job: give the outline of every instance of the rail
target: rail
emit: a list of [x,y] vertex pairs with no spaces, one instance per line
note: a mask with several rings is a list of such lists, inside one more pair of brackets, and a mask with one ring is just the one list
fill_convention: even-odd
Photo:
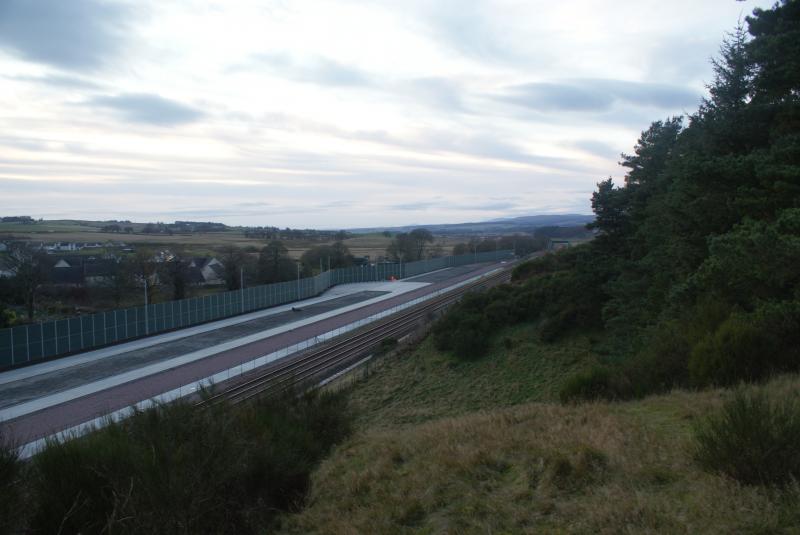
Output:
[[338,369],[377,346],[384,339],[398,336],[411,332],[429,314],[437,312],[455,302],[468,292],[510,280],[511,270],[506,268],[497,273],[482,278],[413,307],[386,317],[360,330],[343,335],[322,347],[310,350],[287,359],[283,359],[250,379],[240,382],[200,400],[197,404],[201,406],[219,403],[224,401],[234,404],[242,402],[257,396],[283,391],[296,386],[304,384],[324,373]]

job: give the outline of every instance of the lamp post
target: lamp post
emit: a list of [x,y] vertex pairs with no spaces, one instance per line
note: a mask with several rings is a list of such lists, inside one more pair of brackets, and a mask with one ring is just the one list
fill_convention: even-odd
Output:
[[145,322],[145,335],[149,334],[149,330],[148,307],[148,288],[147,277],[145,274],[144,279],[144,300]]
[[245,309],[244,300],[244,287],[243,270],[243,266],[241,266],[240,269],[240,300],[241,304],[240,309],[241,313],[244,313]]

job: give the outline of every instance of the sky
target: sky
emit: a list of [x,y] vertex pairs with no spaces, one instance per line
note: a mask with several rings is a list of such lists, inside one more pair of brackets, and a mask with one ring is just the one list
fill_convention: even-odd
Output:
[[590,213],[590,198],[597,182],[612,175],[621,181],[620,153],[631,153],[641,131],[656,120],[695,112],[713,77],[710,62],[726,33],[756,7],[769,8],[772,1],[696,0],[537,1],[431,0],[243,0],[214,2],[205,0],[0,0],[0,215],[27,215],[49,219],[113,219],[139,221],[202,220],[231,224],[310,228],[343,228],[476,221],[535,214]]

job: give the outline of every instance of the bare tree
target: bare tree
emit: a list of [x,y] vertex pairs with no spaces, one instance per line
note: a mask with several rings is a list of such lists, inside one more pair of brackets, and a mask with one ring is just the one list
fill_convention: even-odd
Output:
[[31,247],[27,244],[14,244],[9,251],[7,262],[10,271],[14,273],[14,283],[17,289],[23,295],[27,311],[28,320],[33,321],[36,296],[42,284],[48,279],[49,263],[45,254]]

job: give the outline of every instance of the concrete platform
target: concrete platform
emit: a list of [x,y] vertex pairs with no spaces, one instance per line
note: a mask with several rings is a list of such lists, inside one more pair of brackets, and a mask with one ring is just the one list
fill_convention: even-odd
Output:
[[344,312],[362,307],[426,286],[426,283],[400,282],[374,282],[342,285],[335,287],[318,297],[156,336],[28,367],[0,373],[0,421],[9,420],[62,402],[152,374],[296,328]]
[[[501,264],[482,264],[448,269],[422,275],[440,282],[422,282],[418,276],[412,281],[380,282],[340,285],[315,298],[156,336],[0,374],[0,397],[8,403],[0,412],[0,434],[25,447],[20,450],[25,457],[32,455],[44,444],[46,437],[67,437],[83,433],[95,426],[104,425],[108,418],[126,418],[133,405],[143,409],[157,402],[166,402],[194,393],[199,386],[226,381],[255,368],[298,354],[309,347],[387,314],[496,271]],[[32,398],[25,394],[26,385],[39,385],[38,394]],[[150,353],[154,360],[138,360],[138,353]],[[71,387],[83,377],[99,377]],[[170,358],[169,351],[160,353],[167,345],[175,350]],[[202,338],[203,344],[196,344],[191,338]],[[48,388],[64,388],[55,392]]]

